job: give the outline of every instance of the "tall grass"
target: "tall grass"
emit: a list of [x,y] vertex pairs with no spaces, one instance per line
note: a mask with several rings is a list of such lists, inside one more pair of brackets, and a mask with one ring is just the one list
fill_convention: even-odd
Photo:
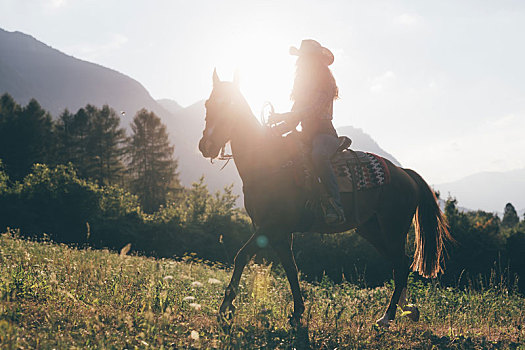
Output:
[[388,329],[381,329],[373,325],[382,314],[392,291],[390,283],[378,288],[361,288],[349,283],[333,284],[327,277],[317,284],[301,282],[306,306],[302,327],[293,330],[286,321],[293,304],[286,278],[267,265],[249,264],[242,279],[236,303],[237,309],[231,329],[222,329],[216,320],[216,313],[231,272],[229,268],[198,261],[191,257],[180,260],[155,259],[87,249],[79,250],[47,242],[33,242],[16,238],[12,233],[0,235],[0,349],[34,348],[140,348],[230,348],[237,349],[260,348],[279,349],[298,348],[450,348],[524,348],[525,299],[501,285],[495,284],[480,291],[469,289],[441,288],[438,283],[410,282],[411,301],[420,307],[421,321],[413,324],[407,317],[398,317]]

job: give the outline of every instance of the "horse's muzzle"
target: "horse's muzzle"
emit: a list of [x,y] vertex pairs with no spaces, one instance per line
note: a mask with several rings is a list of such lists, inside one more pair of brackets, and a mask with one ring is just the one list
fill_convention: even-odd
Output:
[[202,154],[205,158],[209,158],[213,159],[217,157],[218,157],[220,151],[220,147],[215,146],[213,142],[212,142],[208,139],[204,137],[203,136],[199,142],[199,149]]

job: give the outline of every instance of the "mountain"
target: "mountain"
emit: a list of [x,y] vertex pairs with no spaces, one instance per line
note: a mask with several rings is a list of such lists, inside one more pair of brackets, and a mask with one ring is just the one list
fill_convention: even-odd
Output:
[[121,123],[127,126],[137,111],[143,108],[153,111],[161,117],[166,117],[170,114],[151,97],[147,90],[137,81],[117,71],[67,55],[37,40],[31,36],[18,32],[10,32],[0,29],[0,94],[7,92],[20,104],[24,105],[28,103],[31,98],[35,99],[56,118],[66,108],[74,112],[89,103],[98,106],[107,104],[116,110],[126,112]]
[[200,101],[184,109],[173,100],[154,100],[146,89],[137,81],[117,71],[67,55],[41,42],[29,35],[18,32],[10,32],[0,29],[0,95],[7,92],[20,104],[25,105],[33,97],[56,118],[67,108],[74,112],[89,103],[99,107],[106,104],[118,111],[124,111],[120,124],[129,130],[129,125],[136,112],[142,108],[155,112],[167,126],[171,141],[175,146],[175,155],[179,161],[179,170],[182,183],[187,186],[198,180],[200,176],[205,175],[207,183],[212,190],[220,189],[236,181],[236,194],[241,192],[236,168],[231,165],[220,171],[220,162],[212,164],[201,156],[197,147],[204,123],[204,102]]
[[362,129],[351,126],[344,126],[337,128],[338,134],[347,136],[352,139],[352,143],[351,148],[355,150],[359,150],[374,153],[387,159],[397,166],[402,166],[397,159],[389,153],[382,149],[373,138],[362,130]]
[[[198,142],[202,134],[205,112],[204,101],[200,101],[188,107],[184,108],[174,101],[167,99],[155,101],[148,92],[138,81],[114,70],[67,55],[39,41],[31,36],[18,32],[10,32],[0,29],[0,95],[7,92],[20,104],[25,105],[33,97],[56,118],[66,108],[73,112],[89,103],[99,107],[106,103],[116,110],[126,112],[121,119],[121,125],[129,129],[129,125],[136,112],[142,108],[155,112],[167,126],[171,141],[175,146],[175,154],[179,161],[179,171],[182,184],[188,186],[205,174],[206,182],[211,190],[217,190],[234,183],[234,192],[240,195],[242,187],[235,167],[233,163],[220,170],[224,163],[220,161],[211,164],[209,160],[203,158],[198,149]],[[354,148],[382,155],[398,165],[400,164],[393,156],[381,149],[374,140],[360,129],[348,126],[339,128],[339,132],[352,138]]]
[[502,213],[506,204],[510,202],[523,217],[523,208],[525,208],[525,168],[506,172],[485,172],[474,174],[454,182],[435,185],[434,188],[440,191],[443,198],[446,198],[449,194],[457,199],[459,205],[475,210],[479,209],[492,212],[497,212]]
[[183,108],[183,107],[179,105],[176,101],[169,99],[160,99],[156,102],[166,109],[169,112],[173,114],[180,112]]

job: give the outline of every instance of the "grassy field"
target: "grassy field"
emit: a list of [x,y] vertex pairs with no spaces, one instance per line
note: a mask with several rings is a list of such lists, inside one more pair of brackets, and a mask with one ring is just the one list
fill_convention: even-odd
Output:
[[476,291],[440,287],[436,284],[410,283],[411,300],[420,307],[421,319],[417,324],[399,315],[389,329],[380,329],[373,324],[382,314],[391,292],[391,285],[375,288],[362,288],[346,283],[335,285],[327,281],[317,284],[301,283],[307,305],[302,327],[294,329],[288,325],[287,318],[293,308],[287,280],[268,266],[252,264],[248,266],[241,282],[240,292],[236,301],[237,312],[230,330],[223,330],[216,321],[216,311],[230,275],[230,269],[188,259],[184,261],[164,260],[117,254],[106,251],[78,250],[55,244],[31,242],[15,238],[12,234],[2,234],[0,238],[0,349],[62,349],[113,348],[120,349],[219,348],[248,349],[256,348],[285,349],[386,348],[525,349],[525,299],[498,286]]

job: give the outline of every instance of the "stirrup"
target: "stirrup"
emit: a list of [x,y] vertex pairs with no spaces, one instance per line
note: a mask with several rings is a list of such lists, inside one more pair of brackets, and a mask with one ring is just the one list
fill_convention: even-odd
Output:
[[345,223],[346,221],[343,209],[338,205],[336,203],[334,199],[330,197],[327,201],[328,207],[322,205],[323,212],[325,223],[329,225],[340,225]]

